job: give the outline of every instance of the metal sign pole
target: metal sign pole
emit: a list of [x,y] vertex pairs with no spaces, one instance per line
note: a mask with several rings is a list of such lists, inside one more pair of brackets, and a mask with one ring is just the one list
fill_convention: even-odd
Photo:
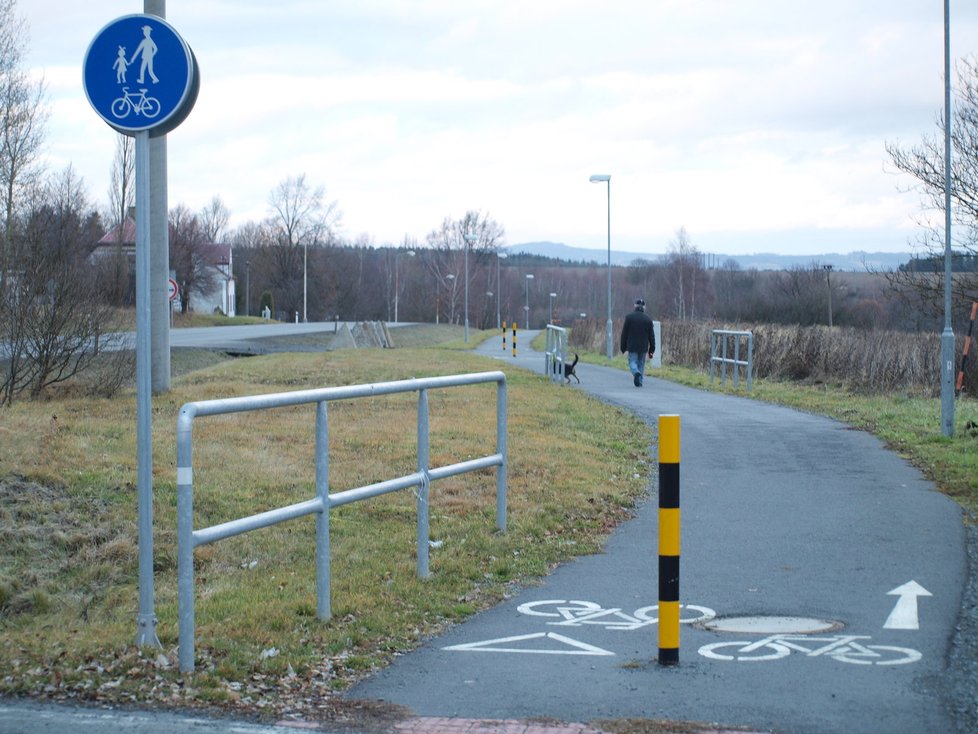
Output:
[[151,223],[149,131],[140,131],[135,134],[136,234],[136,304],[137,308],[136,361],[137,403],[137,482],[138,504],[139,600],[136,642],[139,646],[150,645],[161,647],[156,632],[157,620],[154,607],[153,541],[152,428],[151,356],[152,342],[152,327],[150,236]]

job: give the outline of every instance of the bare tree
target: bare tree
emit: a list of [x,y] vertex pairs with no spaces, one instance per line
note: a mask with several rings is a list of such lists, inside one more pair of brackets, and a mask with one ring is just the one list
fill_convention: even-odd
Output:
[[664,258],[664,268],[666,272],[666,286],[669,296],[668,302],[672,305],[673,313],[681,320],[693,320],[696,316],[697,296],[707,290],[708,283],[702,255],[691,243],[687,230],[683,227],[676,232],[676,237],[669,245],[669,252]]
[[[99,359],[99,347],[107,333],[113,329],[112,311],[90,286],[91,274],[87,259],[90,244],[101,230],[99,217],[86,201],[80,181],[69,167],[57,178],[33,190],[24,213],[11,227],[12,261],[18,273],[16,281],[0,298],[0,307],[6,318],[0,319],[0,339],[4,352],[4,368],[0,378],[0,405],[8,405],[21,393],[37,398],[48,387],[68,380],[94,367]],[[131,360],[124,350],[104,358],[114,367],[98,381],[100,391],[109,392],[131,376]]]
[[185,313],[190,310],[193,295],[203,295],[212,291],[216,287],[217,271],[210,265],[206,250],[212,244],[207,237],[199,218],[183,205],[179,205],[169,212],[169,230],[170,260],[180,287],[181,312]]
[[[441,292],[445,293],[444,302],[449,320],[454,321],[457,313],[462,314],[459,304],[465,289],[464,276],[464,260],[467,234],[476,237],[469,250],[469,287],[474,282],[481,282],[485,277],[485,270],[492,260],[497,249],[504,242],[504,228],[487,214],[471,210],[457,220],[446,217],[439,228],[429,233],[426,238],[430,251],[426,263],[436,283],[436,300],[440,300]],[[460,315],[460,320],[464,321],[464,315]]]
[[112,165],[109,192],[109,207],[106,219],[110,229],[117,232],[115,252],[103,263],[101,280],[106,297],[110,302],[117,306],[125,303],[130,295],[130,262],[125,250],[125,239],[122,235],[126,221],[134,205],[135,191],[135,139],[130,136],[119,134],[116,140],[116,147]]
[[[326,202],[324,187],[311,187],[303,175],[287,178],[274,188],[269,199],[272,216],[268,223],[275,233],[276,247],[268,275],[278,303],[293,312],[299,312],[304,306],[304,295],[312,289],[320,293],[325,284],[303,282],[311,272],[307,261],[309,247],[317,248],[333,242],[340,217],[337,201]],[[318,273],[324,271],[321,267],[314,270]]]
[[[942,310],[943,282],[944,218],[931,216],[937,212],[943,213],[945,200],[944,117],[942,113],[937,116],[937,134],[924,137],[920,143],[906,148],[896,143],[887,142],[886,149],[895,168],[917,180],[911,189],[920,194],[922,211],[919,242],[925,253],[922,261],[888,275],[888,281],[898,290],[914,293],[909,298],[931,309],[936,314]],[[951,206],[953,246],[957,252],[973,256],[978,252],[978,59],[972,57],[960,60],[957,65],[957,83],[953,93],[951,142],[952,152],[951,177]],[[956,302],[974,298],[978,292],[978,272],[971,269],[952,274],[952,290]]]
[[116,146],[111,168],[110,184],[108,193],[109,203],[109,215],[106,220],[109,227],[119,226],[125,221],[134,205],[135,191],[135,137],[119,134],[116,139]]
[[230,217],[230,212],[219,196],[215,196],[211,200],[200,212],[199,216],[201,226],[208,240],[213,243],[219,243],[228,225]]
[[31,80],[22,67],[28,37],[26,23],[17,12],[16,0],[0,0],[0,202],[0,217],[2,226],[0,248],[0,293],[6,288],[10,262],[11,240],[17,207],[21,202],[21,194],[28,190],[38,182],[41,170],[41,148],[43,140],[43,128],[48,114],[42,105],[44,94],[44,82]]

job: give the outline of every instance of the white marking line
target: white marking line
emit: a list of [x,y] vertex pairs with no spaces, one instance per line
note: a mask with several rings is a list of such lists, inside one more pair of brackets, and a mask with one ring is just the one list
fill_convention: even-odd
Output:
[[888,592],[887,595],[894,595],[899,597],[897,602],[883,626],[884,629],[898,629],[915,630],[919,629],[918,604],[918,596],[932,596],[932,594],[921,586],[916,581],[912,580]]
[[[443,650],[456,651],[496,652],[577,655],[614,656],[614,653],[592,645],[575,640],[559,634],[551,633],[535,633],[495,639],[444,647]],[[529,641],[538,639],[550,639],[566,645],[569,649],[536,649],[521,647],[506,647],[509,643]]]

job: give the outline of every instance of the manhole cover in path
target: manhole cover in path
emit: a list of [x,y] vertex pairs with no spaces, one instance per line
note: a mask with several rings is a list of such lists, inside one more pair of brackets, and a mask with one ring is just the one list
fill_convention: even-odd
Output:
[[830,620],[797,616],[775,616],[753,615],[752,616],[720,617],[709,620],[698,625],[705,629],[720,632],[759,634],[812,634],[839,630],[844,626],[841,622]]

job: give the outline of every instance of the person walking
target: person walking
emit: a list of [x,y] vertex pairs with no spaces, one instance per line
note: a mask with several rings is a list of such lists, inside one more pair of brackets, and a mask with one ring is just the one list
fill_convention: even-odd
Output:
[[641,387],[643,383],[645,362],[647,357],[652,358],[655,352],[656,345],[653,320],[645,312],[645,301],[640,298],[635,301],[635,309],[625,317],[620,339],[620,352],[627,353],[629,368],[633,375],[633,382],[636,387]]

